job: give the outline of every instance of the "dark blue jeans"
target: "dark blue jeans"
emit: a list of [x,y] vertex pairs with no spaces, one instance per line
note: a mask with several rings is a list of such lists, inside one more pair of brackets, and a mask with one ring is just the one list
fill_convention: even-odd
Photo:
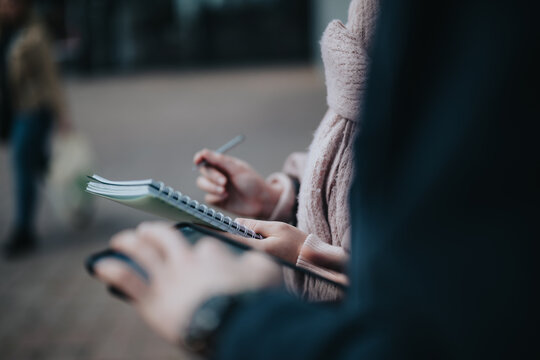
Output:
[[38,186],[44,175],[48,165],[50,140],[52,129],[52,115],[50,111],[42,109],[38,110],[18,113],[15,115],[10,140],[12,148],[12,164],[13,168],[16,199],[16,205],[15,224],[17,229],[31,232],[34,231],[35,217],[38,193]]

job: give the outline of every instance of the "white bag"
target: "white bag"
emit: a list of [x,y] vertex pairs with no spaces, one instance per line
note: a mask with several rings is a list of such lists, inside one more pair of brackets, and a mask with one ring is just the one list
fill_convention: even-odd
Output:
[[63,225],[80,228],[88,225],[92,219],[94,212],[94,205],[93,198],[85,191],[87,180],[87,175],[91,175],[94,158],[90,143],[86,137],[79,133],[74,132],[64,135],[56,134],[53,138],[50,166],[46,182],[46,192],[54,210],[60,221]]

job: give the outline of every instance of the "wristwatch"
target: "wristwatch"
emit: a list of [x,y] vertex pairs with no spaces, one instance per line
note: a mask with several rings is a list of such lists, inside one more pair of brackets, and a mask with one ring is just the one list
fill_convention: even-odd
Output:
[[237,295],[221,295],[213,297],[202,304],[195,312],[192,317],[184,337],[182,340],[183,346],[192,352],[203,355],[210,355],[215,348],[217,336],[222,325],[240,303],[244,303],[253,297],[253,293],[245,293]]

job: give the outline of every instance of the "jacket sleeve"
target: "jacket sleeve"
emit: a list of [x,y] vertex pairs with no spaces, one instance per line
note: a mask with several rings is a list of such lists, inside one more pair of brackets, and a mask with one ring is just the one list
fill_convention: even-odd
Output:
[[317,304],[308,304],[283,293],[265,294],[258,299],[242,306],[238,311],[233,311],[218,338],[216,358],[221,359],[250,360],[255,359],[264,360],[287,359],[362,359],[361,355],[367,348],[366,339],[362,340],[359,336],[362,322],[358,313],[348,308]]
[[332,280],[343,283],[348,281],[344,273],[345,269],[349,261],[350,248],[349,245],[349,232],[348,230],[342,242],[342,246],[331,245],[324,241],[314,234],[308,235],[300,251],[296,265],[300,267]]

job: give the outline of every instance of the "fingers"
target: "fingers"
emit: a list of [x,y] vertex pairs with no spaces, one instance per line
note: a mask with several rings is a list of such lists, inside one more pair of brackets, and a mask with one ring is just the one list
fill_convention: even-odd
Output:
[[124,254],[130,258],[148,272],[152,272],[156,265],[161,264],[164,260],[164,254],[154,247],[150,246],[140,239],[138,234],[134,231],[127,230],[129,231],[124,231],[114,236],[111,241],[111,248]]
[[206,149],[204,149],[194,155],[194,163],[197,165],[203,161],[206,161],[212,167],[223,170],[227,173],[232,174],[240,171],[243,163],[239,160],[235,158]]
[[136,301],[144,296],[144,293],[148,290],[147,286],[144,282],[130,267],[119,260],[109,259],[105,259],[97,262],[95,269],[96,275],[100,280],[119,290],[130,298]]
[[[260,232],[256,230],[256,228],[261,221],[253,219],[239,218],[238,218],[234,221],[246,227],[247,228],[252,230],[256,232]],[[261,233],[260,234],[266,237],[265,234]]]
[[250,269],[251,280],[254,285],[259,285],[262,281],[268,287],[279,285],[283,280],[283,275],[281,267],[267,256],[263,254],[254,252],[251,252],[244,255],[241,260],[246,269]]
[[222,243],[218,240],[210,237],[206,237],[201,239],[195,244],[194,249],[195,253],[199,256],[204,258],[208,257],[212,258],[216,255],[232,254],[226,245]]
[[140,238],[162,255],[165,260],[180,261],[188,255],[192,251],[188,242],[181,236],[180,232],[173,228],[168,223],[142,223],[137,229]]
[[226,193],[224,186],[220,185],[218,185],[207,178],[202,176],[200,176],[199,178],[198,176],[196,183],[199,188],[209,194],[211,194],[220,197],[221,197],[227,194]]
[[205,166],[200,168],[200,173],[201,171],[202,176],[212,183],[217,186],[224,187],[227,183],[227,179],[226,175],[214,168]]
[[238,218],[235,221],[248,228],[260,234],[265,238],[270,237],[276,235],[284,230],[288,227],[288,224],[283,223],[279,222],[269,221],[263,221],[259,220]]
[[228,195],[226,192],[225,194],[221,195],[215,195],[209,194],[205,195],[205,202],[208,204],[214,205],[218,205],[226,199]]
[[239,235],[231,234],[229,233],[225,235],[233,239],[239,243],[246,245],[253,249],[264,251],[265,251],[266,247],[266,242],[263,240],[251,238],[249,238]]
[[124,231],[115,236],[111,241],[111,248],[123,253],[132,259],[151,274],[159,269],[163,263],[170,259],[177,259],[187,252],[189,252],[189,246],[187,242],[180,237],[180,233],[165,223],[143,223],[134,231]]

